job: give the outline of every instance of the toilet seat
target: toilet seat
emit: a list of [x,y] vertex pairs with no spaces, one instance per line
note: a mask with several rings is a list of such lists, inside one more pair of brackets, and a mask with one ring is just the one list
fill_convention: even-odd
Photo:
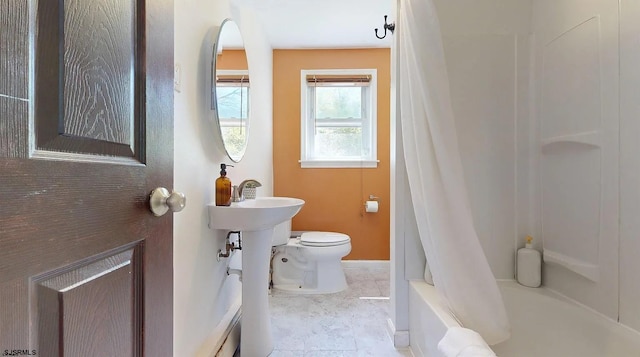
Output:
[[317,247],[325,247],[341,245],[346,244],[350,242],[350,237],[346,234],[331,232],[304,232],[300,237],[300,244],[304,246]]

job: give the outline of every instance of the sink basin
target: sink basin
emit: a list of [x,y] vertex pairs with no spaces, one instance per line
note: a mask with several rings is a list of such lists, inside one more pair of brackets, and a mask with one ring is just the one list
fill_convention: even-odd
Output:
[[208,204],[209,218],[209,227],[212,229],[235,230],[240,231],[256,231],[273,228],[274,226],[291,218],[298,213],[305,202],[299,198],[279,197],[260,197],[255,199],[250,199],[240,202],[235,202],[230,206],[216,206],[213,204]]

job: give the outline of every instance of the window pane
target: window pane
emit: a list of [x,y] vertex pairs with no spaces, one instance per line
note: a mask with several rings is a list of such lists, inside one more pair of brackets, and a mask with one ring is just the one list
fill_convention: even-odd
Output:
[[218,105],[218,114],[220,118],[241,118],[246,119],[248,111],[248,95],[249,87],[220,86],[216,86],[216,93]]
[[362,132],[361,128],[335,127],[322,127],[316,129],[315,138],[315,149],[314,156],[317,158],[330,158],[353,157],[360,157],[362,154]]
[[360,118],[362,111],[361,107],[362,103],[362,87],[315,87],[316,95],[316,118]]

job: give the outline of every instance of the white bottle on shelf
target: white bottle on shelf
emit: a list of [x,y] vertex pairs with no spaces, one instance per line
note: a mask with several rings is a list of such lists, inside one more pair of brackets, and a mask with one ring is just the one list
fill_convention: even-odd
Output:
[[527,235],[526,239],[527,241],[525,247],[517,250],[517,270],[516,274],[518,283],[528,287],[539,287],[541,284],[541,255],[539,251],[532,248],[532,237]]

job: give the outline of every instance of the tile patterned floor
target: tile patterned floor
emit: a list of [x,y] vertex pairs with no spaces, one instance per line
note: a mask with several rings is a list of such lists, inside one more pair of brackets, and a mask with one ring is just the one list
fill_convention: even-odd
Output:
[[386,329],[388,314],[389,300],[361,299],[359,297],[389,297],[389,269],[355,268],[346,268],[345,272],[349,288],[341,293],[322,295],[293,295],[274,290],[270,298],[270,305],[275,347],[271,357],[376,357],[413,356],[409,350],[395,350]]

